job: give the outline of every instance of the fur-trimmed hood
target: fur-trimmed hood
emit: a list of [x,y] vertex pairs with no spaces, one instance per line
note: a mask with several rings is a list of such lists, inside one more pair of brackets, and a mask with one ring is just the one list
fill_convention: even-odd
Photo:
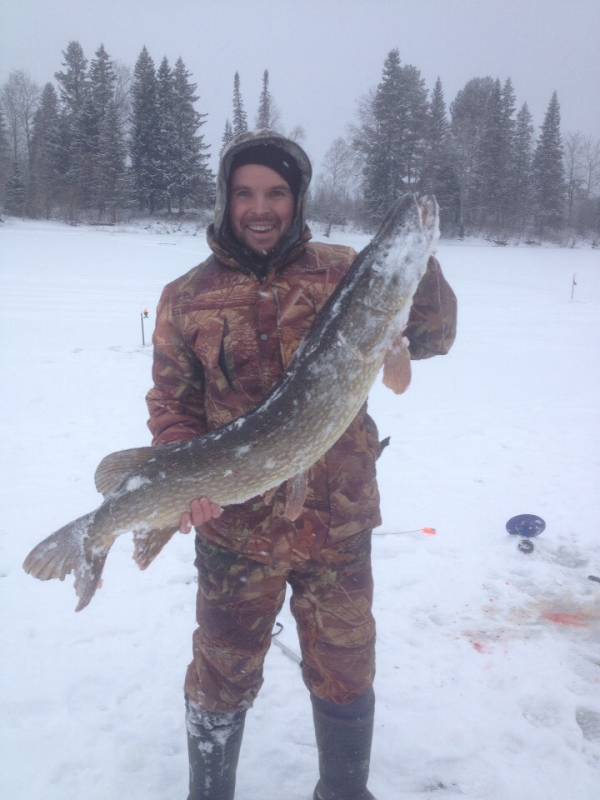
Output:
[[[221,157],[217,179],[214,221],[208,228],[207,235],[209,244],[219,259],[231,264],[231,260],[244,269],[255,273],[287,262],[289,255],[294,252],[310,238],[310,232],[305,223],[305,211],[307,191],[312,175],[312,169],[310,161],[304,150],[295,142],[273,131],[262,130],[255,132],[246,132],[235,137],[224,150]],[[274,251],[267,256],[264,260],[237,240],[231,233],[228,216],[229,186],[233,161],[237,155],[247,149],[258,145],[275,147],[283,151],[297,166],[301,176],[292,225]]]

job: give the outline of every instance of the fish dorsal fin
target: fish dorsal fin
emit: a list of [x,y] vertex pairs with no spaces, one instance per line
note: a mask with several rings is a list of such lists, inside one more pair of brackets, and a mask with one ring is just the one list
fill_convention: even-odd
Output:
[[97,490],[105,496],[119,487],[128,476],[140,470],[152,456],[156,454],[156,449],[152,447],[140,447],[114,452],[103,458],[97,467],[94,478]]
[[308,480],[308,473],[304,472],[296,475],[286,481],[286,494],[284,516],[291,521],[297,520],[303,508],[306,497]]
[[410,354],[407,341],[404,337],[400,337],[393,342],[392,346],[387,352],[384,360],[383,383],[394,392],[399,395],[406,391],[411,381],[411,369]]

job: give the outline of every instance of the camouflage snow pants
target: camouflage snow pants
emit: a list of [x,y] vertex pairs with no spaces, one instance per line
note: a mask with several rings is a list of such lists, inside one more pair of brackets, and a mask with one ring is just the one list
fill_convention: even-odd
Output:
[[372,686],[375,668],[375,625],[371,611],[373,588],[370,557],[371,535],[370,529],[324,548],[316,561],[291,557],[289,563],[275,566],[261,564],[238,553],[220,548],[198,535],[196,541],[198,577],[197,624],[193,639],[193,660],[186,673],[185,693],[190,700],[208,711],[231,711],[250,707],[262,684],[263,662],[269,647],[276,617],[283,604],[287,582],[292,588],[291,609],[296,621],[302,654],[302,674],[308,689],[319,698],[339,704],[349,703],[366,693]]

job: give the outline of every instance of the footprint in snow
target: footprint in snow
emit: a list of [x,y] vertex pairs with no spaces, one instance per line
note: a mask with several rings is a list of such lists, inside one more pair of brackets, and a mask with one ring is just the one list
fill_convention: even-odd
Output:
[[577,707],[575,717],[585,739],[589,741],[596,741],[600,742],[600,711],[591,709],[584,707]]
[[557,726],[561,721],[561,715],[559,706],[550,699],[542,697],[531,697],[525,699],[522,704],[522,713],[524,718],[532,725],[539,728],[549,728]]

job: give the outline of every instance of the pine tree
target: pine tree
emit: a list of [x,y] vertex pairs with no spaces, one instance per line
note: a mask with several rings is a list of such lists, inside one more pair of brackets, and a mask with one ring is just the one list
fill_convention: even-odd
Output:
[[531,114],[525,102],[517,114],[514,142],[513,177],[513,223],[523,232],[527,227],[532,217],[532,203],[533,199],[532,182],[533,127]]
[[496,79],[487,98],[487,102],[482,114],[483,122],[482,134],[476,156],[475,184],[478,201],[477,213],[473,216],[479,226],[498,228],[501,224],[501,212],[506,186],[503,137],[502,125],[503,121],[502,96],[500,80]]
[[385,59],[381,80],[373,98],[371,111],[372,119],[363,125],[360,138],[356,143],[365,153],[365,165],[363,170],[365,203],[370,224],[378,224],[391,204],[400,194],[404,185],[401,160],[401,131],[397,113],[401,105],[402,85],[402,74],[398,49],[393,49]]
[[539,232],[556,231],[562,226],[564,216],[565,183],[564,176],[563,153],[560,128],[560,108],[556,92],[554,92],[549,103],[535,151],[533,162],[534,192],[536,211],[536,222]]
[[502,86],[501,97],[500,136],[500,160],[502,164],[502,189],[500,195],[499,213],[502,224],[511,224],[514,220],[515,173],[514,171],[515,151],[515,94],[511,79],[507,78]]
[[61,162],[64,178],[64,197],[67,215],[70,220],[76,219],[83,205],[89,197],[91,164],[89,150],[89,141],[90,131],[94,126],[94,113],[89,94],[89,83],[87,73],[87,62],[80,44],[76,41],[71,41],[63,53],[65,71],[55,73],[59,86],[61,102],[62,155]]
[[480,211],[482,198],[480,193],[485,190],[481,174],[481,143],[485,132],[486,118],[484,111],[489,105],[489,99],[494,89],[495,81],[490,77],[471,79],[457,95],[450,108],[452,140],[453,161],[460,192],[460,214],[459,231],[463,231],[465,226],[479,223],[481,215]]
[[263,73],[261,95],[260,93],[259,105],[256,120],[256,130],[276,130],[278,124],[279,116],[273,99],[269,89],[269,72],[265,69]]
[[32,143],[32,154],[28,188],[28,210],[31,215],[50,218],[53,209],[61,194],[60,158],[61,140],[58,100],[58,96],[52,84],[47,82],[42,93],[41,101],[33,120]]
[[459,222],[460,200],[458,186],[451,155],[450,128],[447,115],[442,83],[438,76],[433,90],[429,110],[428,131],[426,139],[427,145],[423,183],[423,190],[436,196],[440,209],[440,224],[443,232],[455,232]]
[[439,169],[445,159],[445,153],[448,145],[449,125],[447,117],[444,95],[441,80],[438,75],[432,94],[430,106],[429,126],[429,133],[427,138],[429,150],[428,159],[428,167],[434,173]]
[[5,187],[8,176],[9,164],[9,146],[5,120],[3,111],[0,105],[0,205],[5,195]]
[[196,84],[191,82],[191,74],[180,57],[175,64],[174,75],[174,99],[176,142],[176,177],[174,189],[178,204],[179,214],[183,213],[186,200],[192,197],[200,204],[206,204],[213,193],[213,176],[208,166],[209,156],[209,148],[199,131],[206,121],[207,114],[196,112],[195,103],[199,98],[196,94]]
[[365,164],[363,172],[365,203],[369,220],[372,224],[378,223],[386,211],[405,189],[419,186],[424,173],[427,148],[427,135],[428,113],[427,92],[419,71],[412,65],[401,66],[398,49],[393,49],[385,59],[381,80],[373,97],[370,110],[355,143],[364,152]]
[[90,204],[96,208],[101,219],[109,209],[114,221],[116,203],[123,200],[124,172],[124,158],[123,147],[124,137],[122,117],[116,104],[117,75],[115,67],[103,45],[100,45],[90,65],[89,76],[90,88],[89,99],[84,109],[84,123],[86,128],[85,147],[91,166],[90,173]]
[[240,79],[239,74],[236,70],[234,77],[233,104],[233,134],[236,136],[241,133],[247,132],[248,128],[247,121],[247,116],[243,106],[243,102],[240,89]]
[[168,213],[172,214],[172,205],[173,193],[178,173],[177,164],[177,134],[175,120],[174,76],[166,57],[164,57],[157,72],[157,114],[158,132],[156,144],[156,148],[159,188],[161,197],[161,204],[166,202]]
[[221,153],[229,143],[234,137],[233,130],[229,119],[226,119],[224,131],[222,136],[221,145]]
[[76,41],[71,41],[63,53],[65,71],[55,73],[55,77],[59,84],[60,98],[67,112],[74,116],[80,113],[88,93],[87,62],[80,44]]
[[425,163],[427,144],[428,105],[427,91],[419,70],[411,65],[404,65],[401,70],[402,82],[402,103],[397,111],[401,120],[402,159],[403,163],[402,172],[406,186],[410,188],[417,188],[422,180]]
[[161,177],[159,173],[157,145],[159,137],[159,123],[157,109],[157,82],[153,60],[144,46],[134,68],[131,141],[130,146],[132,181],[135,194],[141,209],[153,213],[157,208],[161,186]]
[[110,103],[114,100],[116,81],[116,76],[114,66],[110,58],[103,45],[100,45],[90,65],[89,76],[91,94],[96,112],[100,121],[103,119]]
[[9,178],[6,186],[5,203],[5,208],[8,213],[17,216],[23,216],[25,211],[26,188],[22,176],[21,170],[18,162],[14,161],[12,167],[12,172]]
[[98,151],[96,157],[97,176],[96,183],[96,203],[101,219],[105,214],[109,214],[111,221],[116,223],[118,207],[125,202],[127,191],[127,182],[125,164],[125,154],[126,150],[119,113],[115,99],[108,102],[100,125],[98,143]]

